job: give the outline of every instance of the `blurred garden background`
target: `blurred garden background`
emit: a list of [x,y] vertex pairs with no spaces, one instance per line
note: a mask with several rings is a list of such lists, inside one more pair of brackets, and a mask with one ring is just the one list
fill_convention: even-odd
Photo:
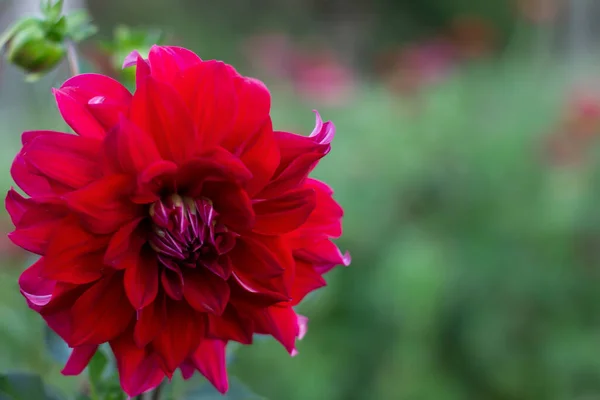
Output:
[[[299,355],[291,359],[274,340],[262,340],[238,350],[229,371],[263,398],[274,400],[600,400],[600,26],[600,3],[596,0],[93,0],[66,2],[72,7],[87,7],[107,42],[120,24],[164,30],[168,44],[188,46],[205,59],[216,58],[235,65],[241,72],[264,80],[271,90],[275,128],[309,134],[314,124],[313,108],[338,126],[332,150],[314,174],[330,183],[346,212],[341,248],[350,250],[354,261],[348,269],[337,268],[328,277],[329,287],[310,298],[300,309],[310,320],[308,336],[299,344]],[[0,370],[38,371],[66,392],[73,392],[84,378],[65,378],[43,349],[47,345],[42,320],[28,309],[18,290],[17,277],[31,259],[5,239],[12,227],[6,214],[0,214]],[[22,73],[6,65],[0,73],[0,187],[6,192],[12,183],[8,170],[25,129],[67,129],[56,112],[51,91],[69,76],[65,64],[34,85],[24,82]],[[89,60],[86,69],[116,74],[103,49],[83,42],[79,50]],[[37,8],[36,0],[0,0],[0,23],[4,26],[20,13]]]

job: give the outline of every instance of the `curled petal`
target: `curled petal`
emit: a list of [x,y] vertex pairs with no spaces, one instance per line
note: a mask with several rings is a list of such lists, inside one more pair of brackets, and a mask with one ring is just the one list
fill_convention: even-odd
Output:
[[228,388],[228,380],[226,366],[226,359],[225,354],[226,342],[221,340],[216,340],[204,339],[200,344],[192,356],[191,361],[193,364],[218,391],[223,394],[227,392]]
[[64,375],[78,375],[83,371],[97,351],[98,345],[82,345],[84,346],[75,347],[72,352],[65,366],[61,372]]
[[119,373],[120,383],[124,391],[130,396],[135,397],[158,386],[164,378],[165,374],[160,367],[160,359],[156,353],[147,352],[145,348],[138,347],[133,340],[130,331],[109,342],[115,356]]
[[45,259],[41,258],[22,273],[19,279],[20,290],[31,308],[38,311],[45,306],[51,301],[53,292],[56,285],[55,281],[44,278],[40,275],[43,268],[44,260]]

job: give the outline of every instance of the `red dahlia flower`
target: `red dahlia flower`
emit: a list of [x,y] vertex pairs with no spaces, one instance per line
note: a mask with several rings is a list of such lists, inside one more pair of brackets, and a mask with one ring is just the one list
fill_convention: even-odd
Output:
[[137,65],[135,94],[107,76],[88,74],[75,76],[54,92],[61,115],[77,135],[48,131],[24,132],[23,147],[11,169],[16,184],[30,197],[23,197],[14,190],[9,191],[5,204],[17,229],[9,236],[14,243],[43,257],[22,274],[19,285],[30,307],[41,314],[51,328],[74,349],[63,374],[80,374],[101,343],[109,342],[116,358],[122,387],[131,397],[153,388],[179,368],[186,379],[197,369],[221,392],[228,390],[224,350],[228,341],[250,344],[254,333],[273,335],[293,355],[296,341],[306,331],[306,320],[292,309],[310,292],[325,285],[322,275],[338,264],[349,265],[349,255],[343,255],[330,239],[340,237],[342,211],[326,184],[307,177],[320,159],[329,152],[335,128],[331,122],[323,123],[317,113],[317,126],[309,137],[273,130],[270,117],[270,94],[261,82],[241,76],[230,66],[218,61],[201,61],[193,52],[178,47],[153,47],[147,61],[133,53],[124,64]]

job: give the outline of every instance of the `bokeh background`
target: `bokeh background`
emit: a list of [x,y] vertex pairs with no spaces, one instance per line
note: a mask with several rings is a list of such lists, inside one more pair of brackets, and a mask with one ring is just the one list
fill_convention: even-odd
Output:
[[[600,84],[600,24],[600,3],[596,0],[99,0],[71,5],[87,7],[101,30],[99,36],[108,40],[118,24],[164,29],[170,43],[192,48],[204,58],[218,58],[235,65],[242,73],[260,78],[269,85],[273,98],[273,116],[276,129],[310,133],[314,122],[313,107],[338,127],[332,150],[314,174],[330,184],[346,211],[344,236],[337,244],[353,253],[351,267],[335,269],[328,277],[329,285],[302,304],[301,312],[310,318],[309,333],[299,345],[299,355],[293,359],[273,340],[258,340],[255,345],[239,349],[229,370],[256,393],[270,400],[600,400]],[[12,227],[5,213],[0,216],[0,369],[37,370],[68,392],[76,389],[82,379],[60,377],[58,365],[46,354],[42,320],[28,310],[18,291],[17,277],[30,259],[4,239]],[[35,85],[24,83],[20,72],[6,66],[0,74],[0,188],[10,188],[9,166],[19,147],[20,132],[31,129],[67,129],[58,116],[50,92],[68,76],[64,65]],[[5,24],[36,1],[25,0],[0,0],[0,21]],[[107,67],[99,51],[87,44],[81,49],[100,69]]]

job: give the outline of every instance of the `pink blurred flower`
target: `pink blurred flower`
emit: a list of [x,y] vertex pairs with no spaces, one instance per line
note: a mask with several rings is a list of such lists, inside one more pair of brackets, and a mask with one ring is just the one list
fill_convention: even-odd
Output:
[[351,68],[343,64],[333,50],[324,48],[319,51],[297,51],[292,69],[293,73],[292,78],[294,87],[297,93],[307,100],[331,106],[341,106],[351,99],[355,84],[355,77]]

